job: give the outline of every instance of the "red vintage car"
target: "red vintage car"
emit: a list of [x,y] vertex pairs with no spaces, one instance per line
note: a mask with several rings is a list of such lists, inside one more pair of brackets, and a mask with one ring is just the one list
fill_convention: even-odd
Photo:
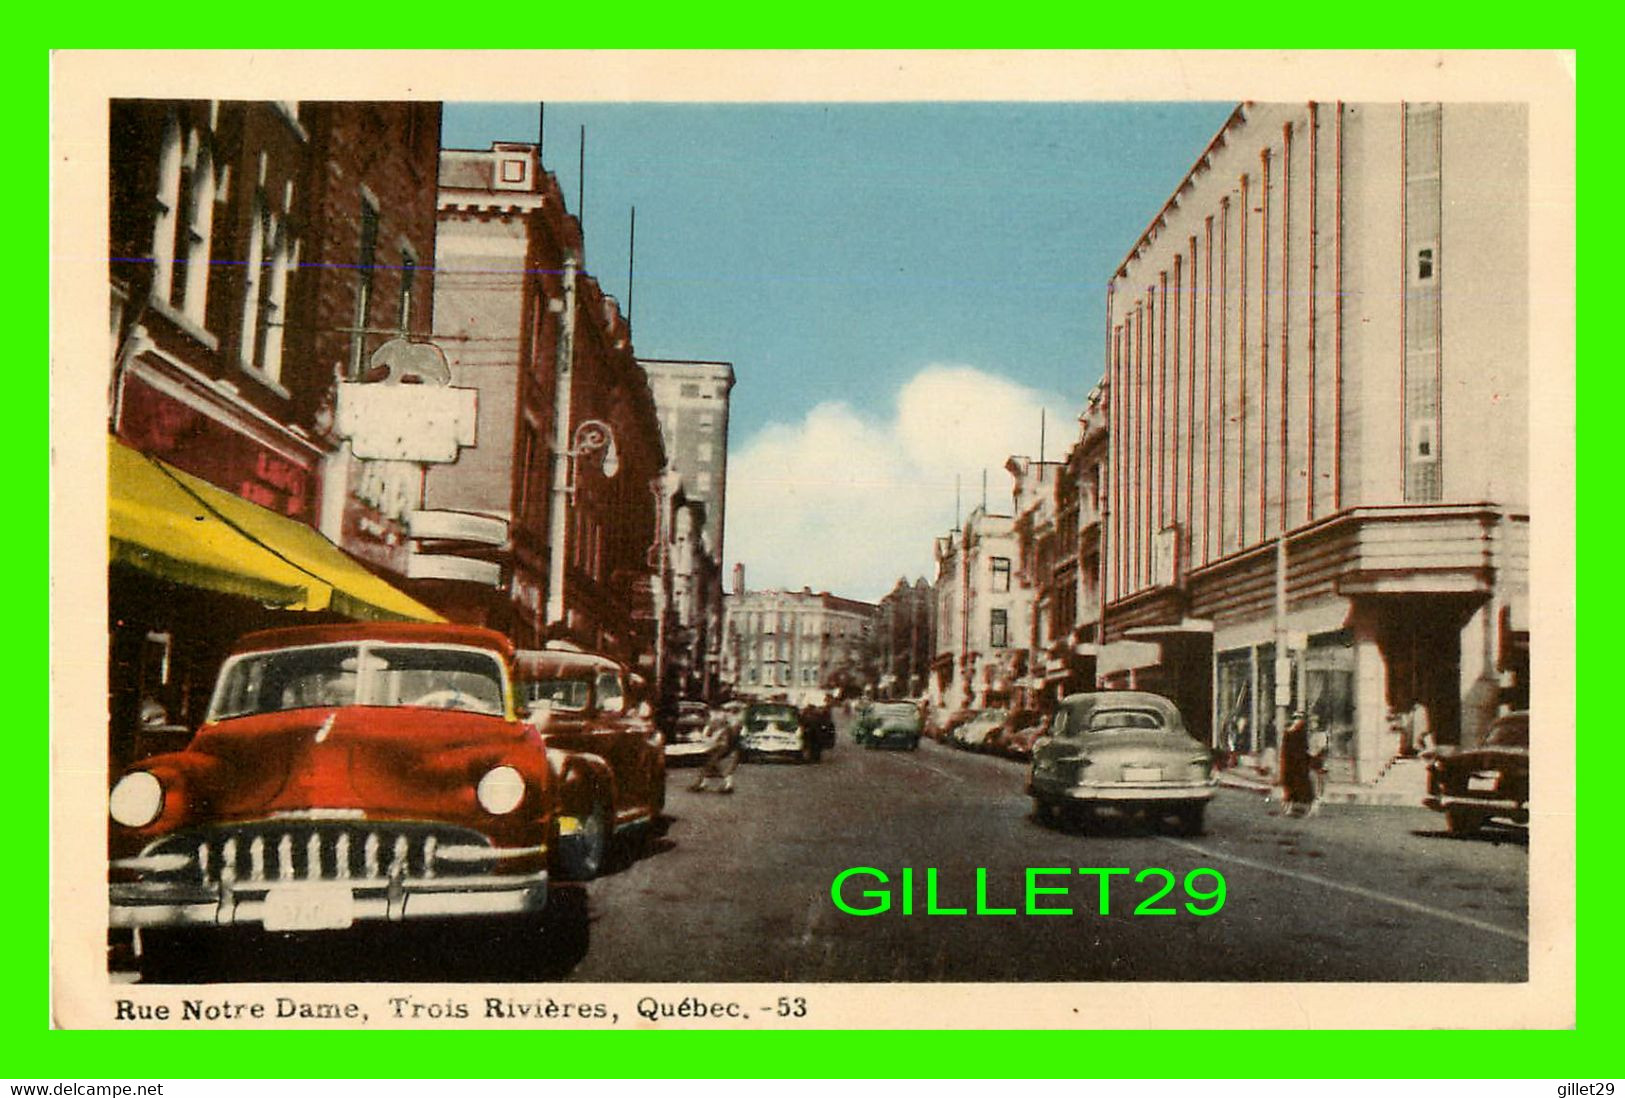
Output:
[[475,627],[405,623],[368,623],[303,627],[250,634],[240,639],[222,667],[205,722],[183,750],[144,759],[121,776],[111,790],[110,923],[115,927],[259,926],[268,931],[335,931],[365,920],[389,921],[538,912],[548,900],[549,863],[558,831],[557,783],[538,729],[518,717],[513,702],[510,643],[498,633]]
[[650,706],[633,695],[633,678],[624,665],[606,656],[567,648],[522,650],[516,655],[517,691],[521,704],[555,758],[561,807],[557,869],[570,880],[588,880],[601,873],[615,839],[626,840],[631,851],[656,828],[664,806],[666,775],[664,739],[654,723]]

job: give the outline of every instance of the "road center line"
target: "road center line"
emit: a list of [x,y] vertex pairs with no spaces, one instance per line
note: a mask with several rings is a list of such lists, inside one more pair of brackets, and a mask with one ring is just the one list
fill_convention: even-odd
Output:
[[1163,842],[1213,858],[1229,861],[1265,872],[1321,886],[1470,927],[1526,943],[1529,941],[1527,934],[1470,917],[1358,886],[1344,883],[1312,874],[1285,869],[1237,855],[1221,853],[1199,845],[1164,836],[1157,836]]

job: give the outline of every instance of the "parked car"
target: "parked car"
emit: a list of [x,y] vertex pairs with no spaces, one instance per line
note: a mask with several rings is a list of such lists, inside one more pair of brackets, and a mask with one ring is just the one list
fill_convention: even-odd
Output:
[[1002,723],[983,740],[981,749],[989,753],[1014,757],[1013,743],[1016,736],[1027,728],[1043,723],[1043,715],[1035,710],[1023,708],[1011,711]]
[[836,734],[833,716],[829,708],[821,705],[804,706],[799,714],[801,724],[808,738],[816,744],[820,752],[833,749],[836,741]]
[[[713,719],[713,711],[703,702],[685,700],[678,703],[665,743],[664,751],[667,765],[679,764],[702,761],[714,742],[708,731]],[[718,715],[717,720],[723,719]]]
[[1040,821],[1055,822],[1062,814],[1085,825],[1099,809],[1141,813],[1154,818],[1173,816],[1186,834],[1201,833],[1206,806],[1216,793],[1210,750],[1188,734],[1178,709],[1169,699],[1150,693],[1125,691],[1075,694],[1061,701],[1045,735],[1035,742],[1027,787]]
[[1007,733],[1003,741],[1003,752],[1014,759],[1027,760],[1031,758],[1034,745],[1038,739],[1044,735],[1047,730],[1047,723],[1040,718],[1035,723],[1031,723]]
[[1008,711],[1002,708],[983,709],[955,729],[952,743],[967,750],[981,751],[988,737],[1001,727],[1008,716]]
[[222,666],[204,722],[184,749],[143,759],[122,774],[110,790],[110,922],[115,928],[259,928],[267,931],[338,931],[362,922],[519,915],[543,909],[562,811],[559,783],[540,737],[515,709],[509,642],[500,634],[476,627],[406,622],[309,626],[248,634],[236,643]]
[[954,710],[940,709],[933,711],[932,716],[926,727],[926,734],[938,742],[954,743],[954,732],[975,715],[976,711],[962,708]]
[[809,737],[803,728],[796,708],[786,703],[757,703],[746,706],[740,743],[745,759],[751,761],[767,757],[791,758],[804,762],[818,762],[822,751],[816,739]]
[[1494,719],[1476,748],[1452,752],[1442,748],[1430,757],[1424,806],[1444,813],[1447,830],[1454,834],[1474,834],[1486,820],[1494,818],[1522,825],[1528,823],[1529,760],[1527,711],[1516,711]]
[[876,704],[871,711],[871,718],[860,742],[868,748],[900,748],[908,750],[917,750],[922,731],[922,720],[917,706],[909,701]]
[[561,812],[557,866],[562,875],[573,880],[588,880],[600,874],[615,840],[627,840],[634,844],[646,840],[659,820],[665,801],[665,744],[653,722],[650,706],[630,695],[631,678],[624,665],[606,656],[573,649],[548,648],[517,652],[516,663],[519,698],[548,748],[562,753],[559,764]]

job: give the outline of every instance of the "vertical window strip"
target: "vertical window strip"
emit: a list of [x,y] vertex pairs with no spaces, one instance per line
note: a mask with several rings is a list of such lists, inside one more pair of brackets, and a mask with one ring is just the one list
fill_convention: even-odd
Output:
[[1190,289],[1186,310],[1188,314],[1188,342],[1185,363],[1187,375],[1186,424],[1186,448],[1184,534],[1187,561],[1196,557],[1196,536],[1193,524],[1194,514],[1195,459],[1197,430],[1196,401],[1197,354],[1196,349],[1198,276],[1197,271],[1197,239],[1192,234],[1188,240],[1188,273]]
[[1318,240],[1318,145],[1319,141],[1318,104],[1312,101],[1308,105],[1308,197],[1309,247],[1306,302],[1307,308],[1307,407],[1305,420],[1306,436],[1306,477],[1305,522],[1313,521],[1316,515],[1317,437],[1317,330],[1318,313],[1316,296],[1317,288]]
[[1246,450],[1247,426],[1247,372],[1248,350],[1247,344],[1248,260],[1249,181],[1245,173],[1241,178],[1241,195],[1238,230],[1239,239],[1238,258],[1238,274],[1239,282],[1237,299],[1238,321],[1238,399],[1237,452],[1238,458],[1237,481],[1238,487],[1236,532],[1238,549],[1245,545],[1247,472]]
[[1290,478],[1289,411],[1290,382],[1289,373],[1289,345],[1291,290],[1290,273],[1290,235],[1292,160],[1291,121],[1283,124],[1282,170],[1280,211],[1281,233],[1279,387],[1278,530],[1284,536],[1288,528],[1288,491]]
[[1205,217],[1203,251],[1204,268],[1203,289],[1203,314],[1204,410],[1205,424],[1203,432],[1203,563],[1213,560],[1210,538],[1214,526],[1212,460],[1215,419],[1212,373],[1213,260],[1213,215]]
[[1155,404],[1156,432],[1152,442],[1152,456],[1155,472],[1155,491],[1154,522],[1150,531],[1153,545],[1157,534],[1166,524],[1167,454],[1168,450],[1167,353],[1167,275],[1165,271],[1160,273],[1157,285],[1148,289],[1156,311],[1153,323],[1153,334],[1156,344],[1156,377],[1153,395]]
[[1259,296],[1259,380],[1258,451],[1258,539],[1260,543],[1268,537],[1269,433],[1270,382],[1269,349],[1270,259],[1269,255],[1271,198],[1271,149],[1266,147],[1260,150],[1261,174],[1260,182],[1261,202],[1259,259],[1260,267]]
[[153,260],[151,294],[155,299],[168,303],[172,293],[175,233],[180,214],[181,167],[183,156],[181,128],[178,118],[172,114],[166,120],[161,140],[157,169],[154,227],[151,248]]

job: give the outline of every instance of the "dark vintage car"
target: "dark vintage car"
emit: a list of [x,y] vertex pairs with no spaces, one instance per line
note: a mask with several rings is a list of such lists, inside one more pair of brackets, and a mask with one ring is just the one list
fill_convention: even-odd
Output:
[[713,717],[712,709],[703,702],[686,700],[677,702],[676,711],[666,736],[665,755],[668,766],[702,761],[711,748],[715,738],[710,733]]
[[792,759],[804,762],[818,762],[823,749],[815,738],[808,736],[801,724],[798,709],[786,703],[752,703],[745,709],[741,728],[740,745],[746,761],[772,757]]
[[1528,823],[1529,756],[1527,711],[1517,711],[1495,718],[1477,748],[1450,753],[1442,750],[1430,757],[1424,806],[1444,813],[1447,830],[1454,834],[1472,834],[1491,818],[1518,824]]
[[953,745],[967,750],[978,751],[983,750],[987,739],[1002,727],[1009,715],[1009,711],[1001,707],[977,711],[966,721],[955,727],[950,740]]
[[110,791],[110,921],[113,928],[242,928],[292,932],[340,930],[361,922],[526,914],[541,910],[548,899],[550,859],[559,831],[558,784],[538,731],[516,713],[511,684],[511,648],[504,636],[475,626],[373,623],[299,627],[251,634],[239,639],[221,669],[205,721],[184,749],[143,759],[120,776]]
[[573,880],[589,880],[602,870],[614,839],[646,840],[658,822],[665,803],[665,742],[653,723],[649,705],[631,696],[632,679],[624,665],[606,656],[565,648],[518,651],[515,661],[519,700],[556,759],[561,807],[557,867],[562,875]]
[[1035,742],[1027,787],[1039,819],[1048,823],[1062,816],[1086,826],[1098,810],[1106,809],[1158,818],[1173,816],[1186,834],[1201,833],[1206,806],[1216,793],[1210,751],[1187,732],[1176,705],[1156,694],[1126,691],[1075,694],[1061,701],[1045,735]]
[[922,720],[917,706],[908,702],[877,703],[870,710],[858,742],[869,748],[897,748],[916,751],[922,734]]

